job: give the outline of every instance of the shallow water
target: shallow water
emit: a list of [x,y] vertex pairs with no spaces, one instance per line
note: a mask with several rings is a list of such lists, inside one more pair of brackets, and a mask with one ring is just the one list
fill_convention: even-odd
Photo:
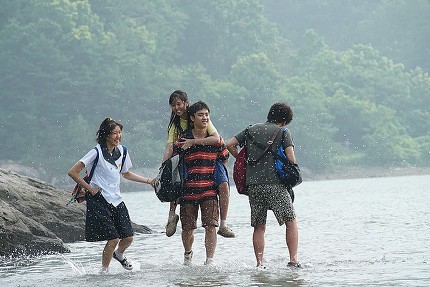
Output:
[[196,231],[194,250],[194,265],[190,267],[183,266],[183,250],[179,231],[169,239],[162,233],[167,219],[168,204],[159,202],[152,192],[123,193],[133,221],[148,226],[157,233],[146,235],[138,235],[125,255],[134,262],[135,268],[132,272],[125,271],[118,263],[113,261],[108,275],[98,274],[103,243],[91,243],[81,242],[69,244],[72,253],[17,260],[2,258],[0,265],[0,286],[179,286],[421,286],[430,286],[430,251],[428,241],[430,233],[430,194],[428,190],[430,175],[416,176],[305,182],[296,189],[296,210],[300,236],[299,258],[305,267],[296,271],[286,267],[288,256],[285,240],[285,227],[279,227],[273,215],[269,212],[266,236],[265,270],[256,270],[252,244],[252,229],[249,224],[249,207],[246,196],[238,195],[232,187],[228,222],[237,234],[237,238],[229,239],[219,237],[214,266],[204,266],[204,233],[200,226]]

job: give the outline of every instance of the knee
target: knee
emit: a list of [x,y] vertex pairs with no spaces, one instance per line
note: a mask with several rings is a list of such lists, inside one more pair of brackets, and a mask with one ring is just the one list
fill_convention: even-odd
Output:
[[226,182],[222,182],[219,186],[224,188],[227,189],[228,187],[228,183]]
[[224,193],[224,194],[228,195],[229,187],[228,188],[228,183],[226,182],[221,182],[223,183],[219,184],[218,188],[220,192],[220,193]]
[[265,233],[266,227],[266,225],[260,224],[262,225],[258,225],[254,227],[254,233]]
[[297,225],[296,220],[290,220],[292,221],[287,221],[285,225],[286,225],[286,229],[288,230],[289,229],[297,229]]
[[193,238],[194,233],[194,229],[186,230],[183,229],[181,235],[182,239],[187,240],[191,240],[189,239]]
[[209,233],[212,232],[216,232],[216,228],[215,225],[209,225],[204,227],[205,231]]
[[133,241],[134,237],[133,236],[129,236],[131,237],[127,237],[120,240],[122,241],[128,245],[130,245]]
[[109,240],[108,243],[109,246],[115,247],[119,244],[120,240],[121,239],[116,238],[116,239]]

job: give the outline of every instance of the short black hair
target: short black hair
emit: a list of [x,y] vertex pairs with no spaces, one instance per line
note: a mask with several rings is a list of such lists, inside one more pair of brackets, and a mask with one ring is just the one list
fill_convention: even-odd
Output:
[[188,109],[188,115],[191,116],[195,116],[195,115],[198,111],[203,109],[207,109],[210,114],[210,110],[207,104],[202,101],[197,101],[197,102],[191,105]]
[[188,108],[187,113],[188,115],[187,124],[190,129],[194,129],[194,124],[192,120],[191,122],[191,116],[194,116],[195,118],[195,115],[198,111],[203,109],[207,109],[210,114],[210,110],[207,104],[202,101],[197,101],[197,102],[193,104]]

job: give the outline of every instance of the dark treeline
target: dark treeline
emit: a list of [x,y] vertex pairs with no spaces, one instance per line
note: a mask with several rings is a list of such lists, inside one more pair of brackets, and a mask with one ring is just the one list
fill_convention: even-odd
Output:
[[68,168],[95,144],[95,132],[103,118],[109,116],[121,121],[125,126],[124,143],[132,149],[135,167],[155,168],[159,166],[166,139],[169,114],[168,97],[173,90],[182,89],[188,93],[191,101],[204,100],[210,105],[212,120],[222,136],[227,139],[249,124],[264,120],[268,109],[274,101],[286,101],[294,108],[295,117],[290,127],[295,139],[297,156],[302,167],[317,173],[327,172],[337,166],[390,167],[428,166],[430,159],[430,78],[428,74],[430,67],[430,1],[345,1],[341,0],[323,1],[265,1],[249,0],[195,1],[187,0],[127,1],[105,0],[10,0],[0,3],[0,135],[4,143],[0,157],[0,161],[10,161],[46,170],[46,179],[64,176]]

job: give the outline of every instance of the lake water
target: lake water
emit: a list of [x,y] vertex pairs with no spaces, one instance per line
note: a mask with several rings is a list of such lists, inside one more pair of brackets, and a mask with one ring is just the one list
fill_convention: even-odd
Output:
[[287,267],[288,254],[285,242],[285,228],[278,225],[273,214],[269,213],[267,225],[265,258],[267,269],[256,270],[252,244],[252,229],[249,224],[249,208],[247,197],[238,195],[233,187],[228,221],[238,237],[231,239],[219,237],[214,266],[205,266],[204,233],[200,226],[196,231],[194,246],[194,265],[190,267],[183,266],[183,250],[179,231],[169,239],[163,233],[168,211],[168,203],[160,203],[152,191],[123,193],[133,221],[148,226],[157,233],[146,235],[138,235],[126,254],[135,266],[135,270],[127,273],[116,261],[112,261],[109,275],[98,275],[103,244],[81,242],[70,244],[71,253],[17,261],[2,259],[0,266],[0,286],[121,286],[125,287],[138,286],[430,286],[430,175],[414,176],[305,182],[295,189],[296,195],[295,205],[299,230],[299,259],[305,267],[295,271]]

